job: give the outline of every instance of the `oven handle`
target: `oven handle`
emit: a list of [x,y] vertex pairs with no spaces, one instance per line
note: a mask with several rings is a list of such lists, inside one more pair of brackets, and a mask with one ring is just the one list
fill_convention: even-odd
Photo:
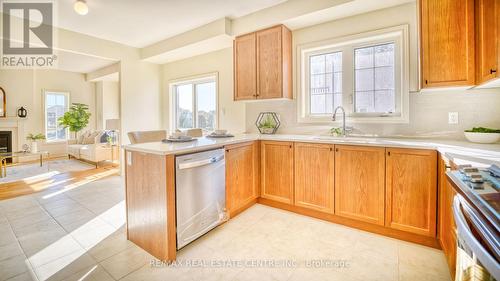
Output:
[[203,166],[215,163],[220,161],[224,159],[224,155],[218,155],[220,156],[215,156],[210,158],[197,161],[195,161],[184,163],[179,164],[179,170],[189,169]]
[[[496,280],[500,280],[500,268],[495,258],[491,256],[489,252],[485,249],[472,233],[471,229],[467,223],[464,215],[462,209],[467,213],[470,220],[474,227],[479,231],[488,232],[485,228],[481,226],[481,223],[474,213],[469,210],[467,210],[469,207],[462,203],[463,199],[459,195],[455,195],[453,203],[453,212],[457,229],[458,234],[463,241],[468,245],[481,263]],[[486,236],[491,237],[491,234],[485,232]],[[460,207],[463,206],[464,208]]]

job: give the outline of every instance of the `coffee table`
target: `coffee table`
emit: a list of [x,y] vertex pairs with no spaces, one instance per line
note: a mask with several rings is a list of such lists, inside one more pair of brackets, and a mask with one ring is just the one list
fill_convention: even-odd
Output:
[[19,159],[29,157],[39,157],[40,165],[41,168],[43,165],[43,157],[49,158],[50,154],[48,151],[40,151],[35,153],[31,152],[24,152],[20,151],[22,152],[12,152],[0,153],[0,177],[4,177],[7,176],[7,159],[12,159],[16,158]]

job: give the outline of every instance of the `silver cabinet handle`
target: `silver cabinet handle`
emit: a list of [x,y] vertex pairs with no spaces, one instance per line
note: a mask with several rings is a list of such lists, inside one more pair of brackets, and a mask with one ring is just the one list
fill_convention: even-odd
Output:
[[224,157],[223,155],[219,156],[213,157],[206,159],[185,163],[183,163],[179,164],[179,170],[188,169],[199,167],[212,164],[220,161],[225,158]]

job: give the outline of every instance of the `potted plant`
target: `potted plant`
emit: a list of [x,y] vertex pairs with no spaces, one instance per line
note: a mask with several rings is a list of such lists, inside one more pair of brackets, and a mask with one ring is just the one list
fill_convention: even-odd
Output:
[[475,127],[469,130],[465,130],[464,134],[467,140],[471,142],[480,143],[495,143],[499,141],[500,139],[500,130],[498,129],[493,129],[481,127]]
[[47,139],[46,138],[45,135],[41,134],[42,133],[38,134],[35,135],[30,133],[30,134],[27,135],[26,139],[29,141],[31,141],[30,151],[33,153],[37,153],[38,151],[38,141]]
[[88,105],[79,103],[73,103],[69,110],[61,117],[58,120],[59,124],[65,128],[69,128],[70,131],[75,133],[75,138],[77,137],[77,133],[83,129],[88,125],[91,114],[88,110],[89,110]]
[[260,131],[264,134],[272,134],[275,132],[276,124],[273,119],[272,116],[268,115],[267,115],[265,120],[260,123],[259,126]]

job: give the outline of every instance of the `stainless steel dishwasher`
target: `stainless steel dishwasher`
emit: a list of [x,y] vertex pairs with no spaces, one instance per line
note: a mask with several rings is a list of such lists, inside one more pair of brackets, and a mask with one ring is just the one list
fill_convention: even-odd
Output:
[[217,226],[226,220],[225,207],[225,169],[224,148],[176,157],[176,215],[177,237],[177,249],[180,249]]

